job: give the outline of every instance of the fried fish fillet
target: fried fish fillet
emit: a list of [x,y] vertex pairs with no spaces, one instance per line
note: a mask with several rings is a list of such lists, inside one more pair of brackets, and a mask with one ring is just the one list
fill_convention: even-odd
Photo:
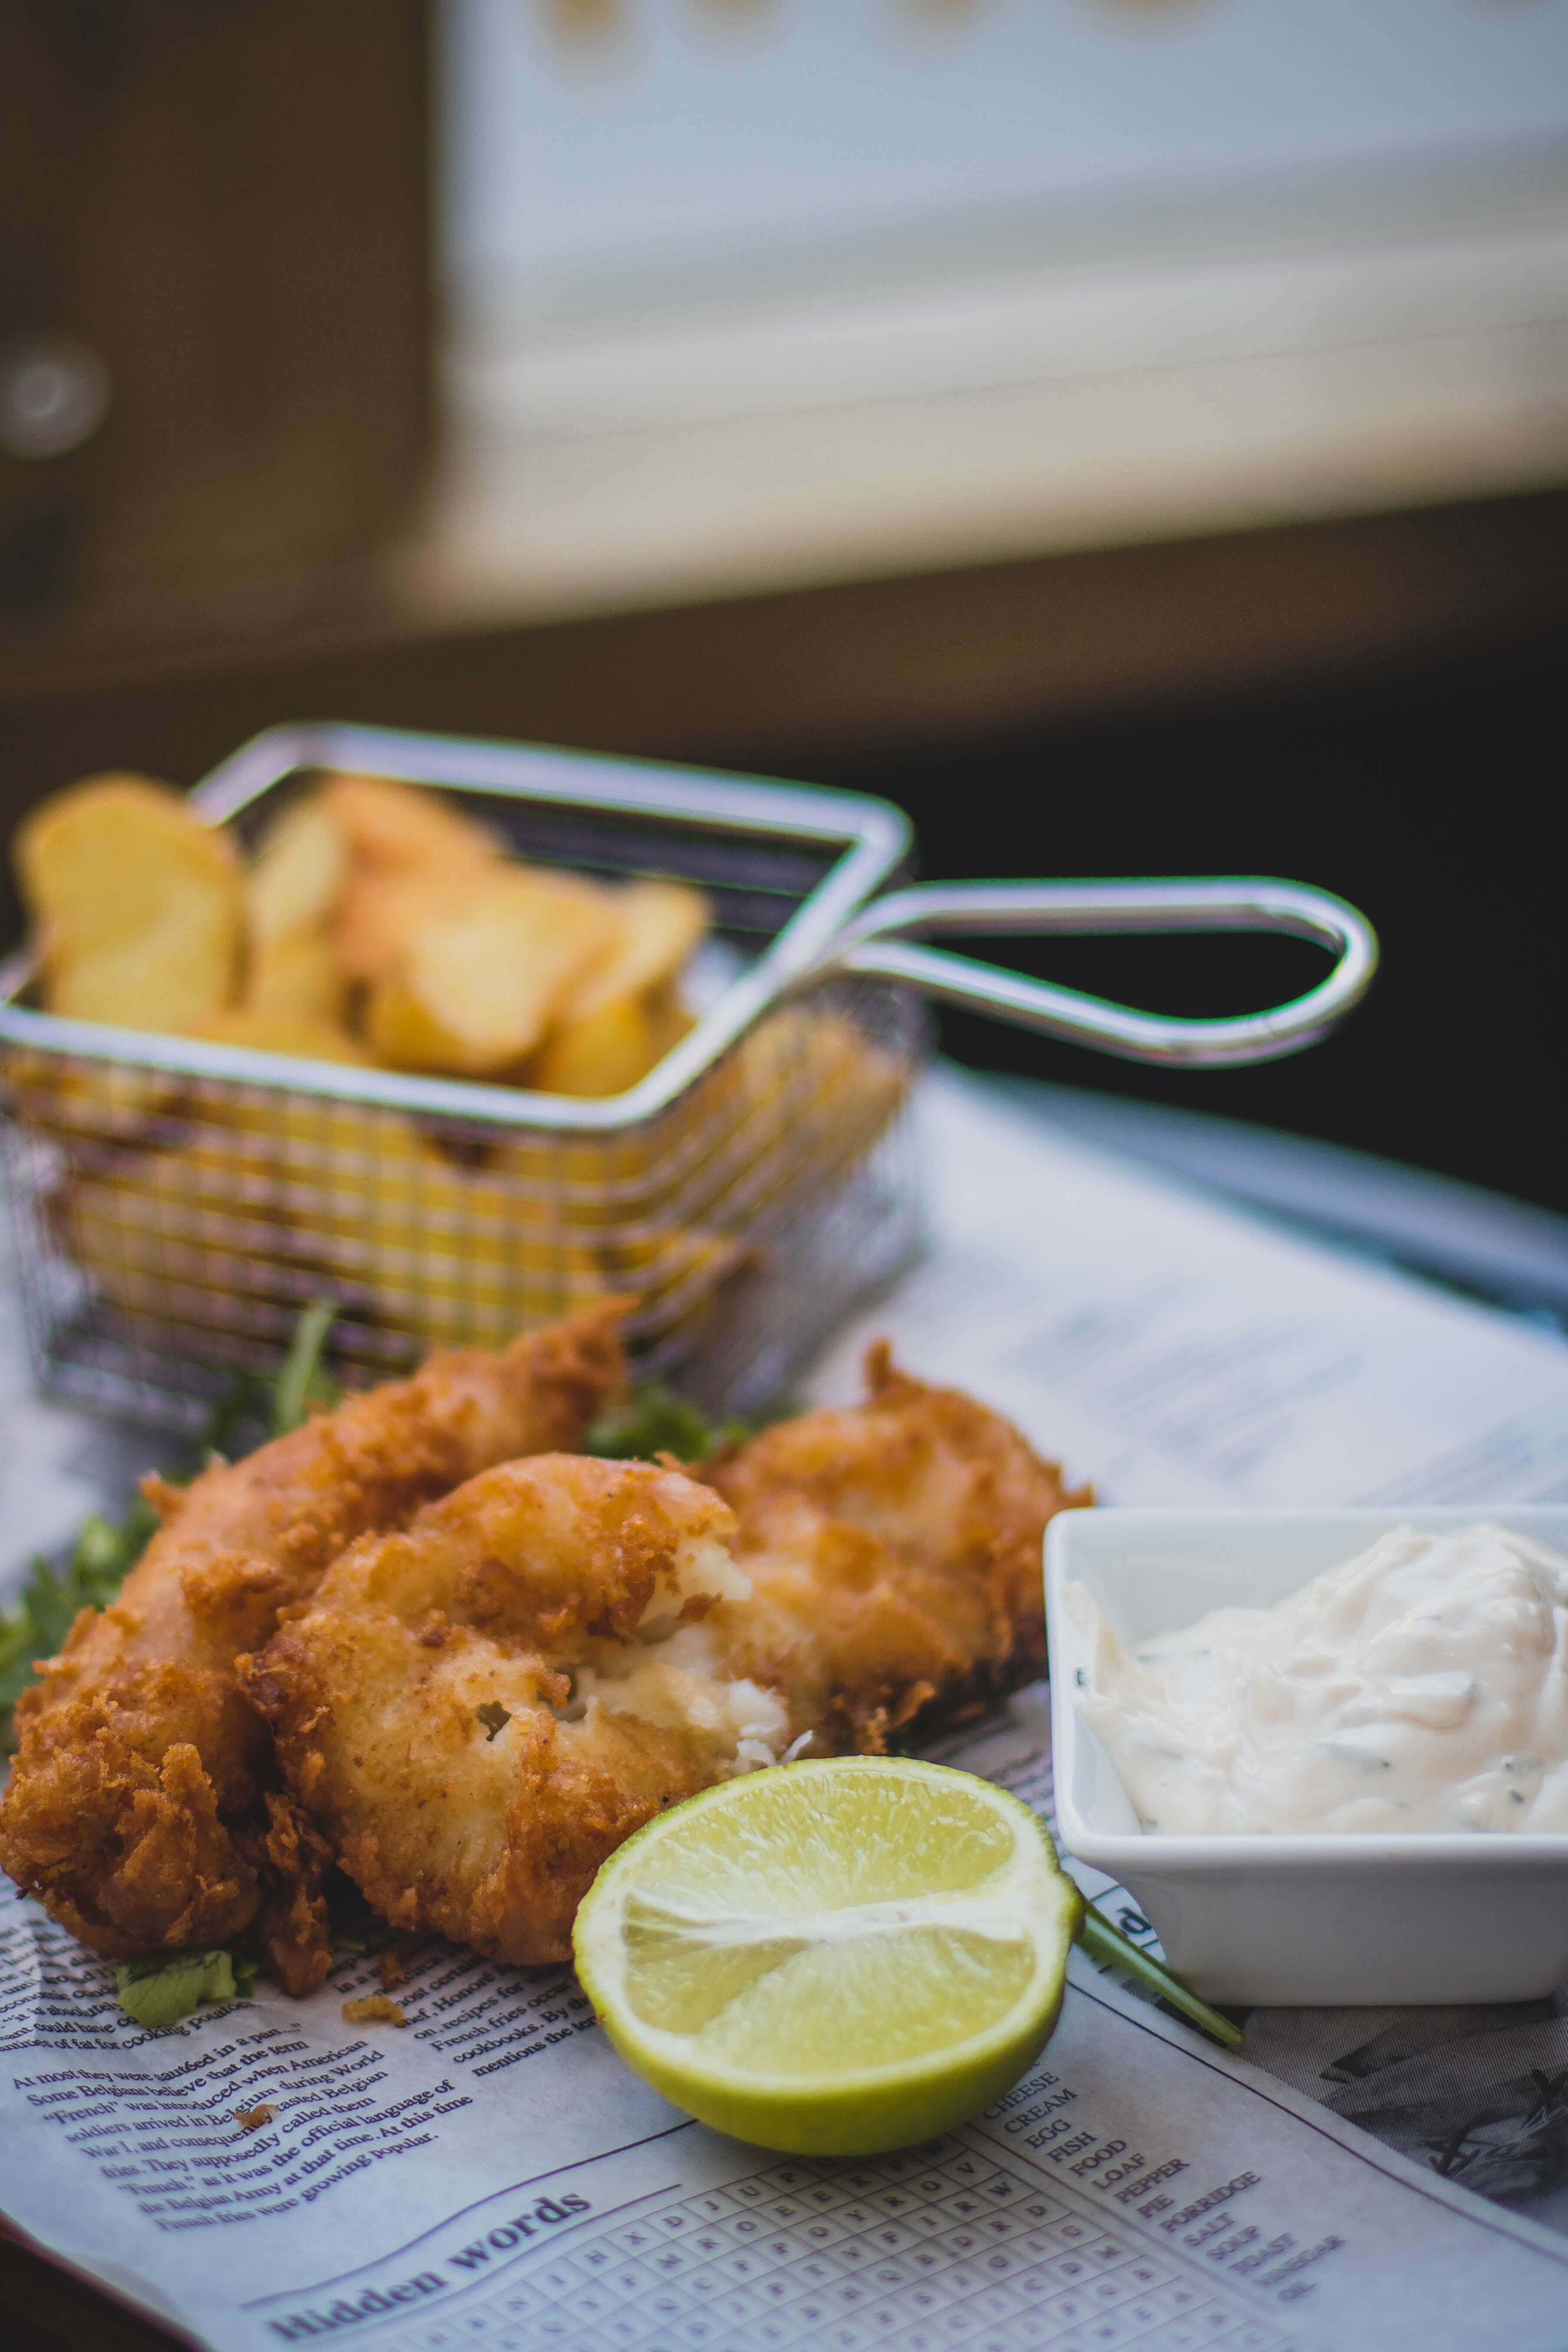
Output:
[[729,1669],[788,1686],[795,1734],[812,1731],[811,1753],[880,1752],[889,1735],[938,1716],[950,1720],[1044,1673],[1046,1662],[1042,1562],[1043,1528],[1058,1510],[1090,1503],[1091,1490],[1064,1488],[1060,1465],[1040,1458],[1011,1423],[959,1391],[924,1384],[898,1371],[884,1342],[866,1356],[867,1402],[856,1408],[818,1410],[776,1424],[726,1458],[698,1472],[737,1512],[735,1556],[753,1588],[746,1611],[723,1616]]
[[587,1423],[623,1380],[616,1301],[521,1338],[500,1356],[476,1350],[434,1354],[416,1377],[363,1393],[235,1465],[210,1467],[187,1489],[155,1490],[165,1522],[108,1611],[80,1612],[62,1650],[16,1706],[19,1749],[0,1812],[0,1864],[90,1948],[113,1958],[233,1941],[254,1925],[278,1974],[292,1990],[306,1990],[326,1966],[325,1916],[316,1890],[328,1856],[310,1826],[279,1792],[268,1729],[236,1678],[235,1657],[267,1643],[283,1608],[309,1597],[331,1560],[365,1530],[401,1527],[421,1506],[499,1460],[580,1444]]
[[[363,1538],[334,1563],[311,1602],[285,1620],[267,1649],[244,1670],[248,1692],[271,1722],[283,1770],[297,1805],[370,1901],[401,1930],[435,1929],[506,1960],[531,1962],[564,1957],[575,1906],[603,1856],[661,1806],[721,1776],[739,1735],[717,1688],[685,1708],[626,1712],[586,1693],[657,1655],[724,1591],[744,1588],[727,1554],[733,1517],[714,1494],[678,1473],[645,1465],[556,1454],[492,1468],[419,1514],[405,1533]],[[776,1732],[781,1710],[757,1691],[752,1707]]]
[[421,1512],[405,1531],[354,1543],[242,1674],[269,1722],[295,1807],[373,1903],[400,1931],[437,1930],[498,1958],[527,1965],[565,1958],[576,1907],[605,1856],[655,1812],[717,1780],[799,1753],[877,1752],[892,1731],[960,1712],[1032,1676],[1043,1664],[1039,1545],[1046,1519],[1075,1496],[1007,1423],[964,1397],[900,1377],[879,1349],[868,1360],[872,1395],[858,1410],[815,1412],[773,1429],[706,1473],[552,1455],[492,1468]]

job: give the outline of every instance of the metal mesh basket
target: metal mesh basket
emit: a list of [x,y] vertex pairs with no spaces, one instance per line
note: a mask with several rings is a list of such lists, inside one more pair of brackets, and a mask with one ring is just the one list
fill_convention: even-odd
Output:
[[[237,1373],[274,1370],[303,1304],[325,1293],[338,1303],[333,1355],[350,1381],[387,1375],[439,1344],[501,1345],[521,1329],[610,1294],[635,1297],[626,1336],[647,1369],[675,1369],[703,1402],[743,1411],[765,1402],[850,1304],[907,1264],[917,1244],[916,1184],[905,1109],[926,1043],[922,990],[1146,1058],[1249,1059],[1309,1042],[1364,987],[1373,954],[1363,926],[1358,971],[1352,911],[1289,885],[948,886],[868,901],[903,863],[910,831],[896,810],[862,797],[506,746],[332,727],[275,729],[226,762],[193,796],[203,814],[246,833],[324,770],[389,775],[455,792],[529,858],[608,878],[658,873],[700,883],[714,904],[716,936],[695,977],[709,1001],[693,1032],[635,1089],[603,1102],[337,1066],[59,1019],[29,1003],[34,968],[24,954],[0,973],[0,1043],[12,1115],[0,1131],[30,1347],[41,1385],[85,1403],[195,1428]],[[1339,970],[1310,1000],[1242,1024],[1167,1024],[900,941],[910,929],[1213,928],[1216,925],[1302,930],[1340,949]]]
[[275,730],[199,787],[195,805],[245,833],[323,769],[395,775],[456,792],[529,857],[609,878],[652,872],[700,883],[714,904],[717,943],[699,977],[714,999],[692,1037],[644,1085],[610,1105],[318,1065],[178,1039],[88,1029],[27,1008],[28,968],[15,967],[2,1023],[10,1108],[3,1145],[31,1349],[44,1385],[87,1402],[195,1426],[233,1372],[275,1367],[303,1303],[326,1292],[341,1305],[334,1350],[349,1378],[386,1375],[439,1344],[501,1345],[519,1330],[612,1293],[637,1297],[627,1332],[638,1358],[660,1370],[701,1355],[703,1389],[742,1410],[776,1386],[819,1331],[827,1309],[895,1271],[914,1246],[913,1182],[901,1116],[923,1039],[921,1011],[909,989],[850,977],[797,1004],[770,1001],[904,856],[908,830],[894,812],[870,801],[552,754],[335,729]]

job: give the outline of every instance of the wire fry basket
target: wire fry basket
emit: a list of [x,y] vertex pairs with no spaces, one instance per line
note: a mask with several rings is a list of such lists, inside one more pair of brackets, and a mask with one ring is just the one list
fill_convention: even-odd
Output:
[[[191,796],[205,818],[247,835],[325,772],[379,774],[452,792],[529,859],[611,879],[658,874],[698,884],[713,902],[716,929],[695,971],[698,1025],[637,1087],[604,1101],[351,1067],[63,1019],[36,1009],[28,952],[0,968],[0,1051],[10,1112],[0,1137],[29,1346],[39,1385],[71,1401],[195,1430],[238,1374],[274,1371],[303,1304],[326,1293],[336,1300],[335,1366],[351,1383],[388,1376],[438,1345],[501,1346],[520,1330],[610,1295],[634,1297],[627,1341],[643,1368],[673,1371],[703,1403],[746,1412],[768,1401],[850,1306],[908,1265],[919,1245],[918,1192],[907,1108],[928,1041],[922,995],[934,993],[1136,1058],[1213,1063],[1288,1053],[1321,1035],[1366,988],[1376,945],[1355,911],[1323,895],[1282,883],[949,885],[873,895],[900,876],[910,832],[899,811],[861,796],[521,747],[331,725],[271,729],[222,764]],[[1284,928],[1333,949],[1336,969],[1308,998],[1238,1023],[1164,1022],[909,942],[910,931]]]

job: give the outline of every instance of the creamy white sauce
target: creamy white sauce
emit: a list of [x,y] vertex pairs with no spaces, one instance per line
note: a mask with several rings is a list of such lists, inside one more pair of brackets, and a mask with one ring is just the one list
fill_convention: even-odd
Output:
[[1143,1828],[1163,1832],[1568,1831],[1568,1559],[1500,1526],[1479,1525],[1438,1537],[1400,1528],[1272,1608],[1220,1608],[1190,1626],[1124,1648],[1082,1586],[1069,1586],[1069,1606],[1094,1649],[1076,1701],[1110,1754]]

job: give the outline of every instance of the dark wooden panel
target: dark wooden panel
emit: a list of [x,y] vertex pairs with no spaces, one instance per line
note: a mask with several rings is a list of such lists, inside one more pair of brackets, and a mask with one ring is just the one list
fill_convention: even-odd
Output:
[[1077,555],[525,628],[235,654],[159,674],[79,680],[0,694],[0,823],[6,828],[40,794],[93,768],[130,765],[188,783],[252,731],[284,718],[330,717],[516,737],[784,772],[883,761],[1010,729],[1043,729],[1404,668],[1544,632],[1568,614],[1568,493]]
[[[113,392],[106,422],[89,444],[61,459],[0,459],[0,583],[16,628],[49,602],[132,611],[300,595],[302,582],[351,562],[395,528],[420,478],[430,435],[429,123],[426,7],[416,0],[24,0],[0,1],[0,337],[40,331],[77,335],[108,363]],[[56,541],[31,568],[15,542],[40,515],[56,519]]]

